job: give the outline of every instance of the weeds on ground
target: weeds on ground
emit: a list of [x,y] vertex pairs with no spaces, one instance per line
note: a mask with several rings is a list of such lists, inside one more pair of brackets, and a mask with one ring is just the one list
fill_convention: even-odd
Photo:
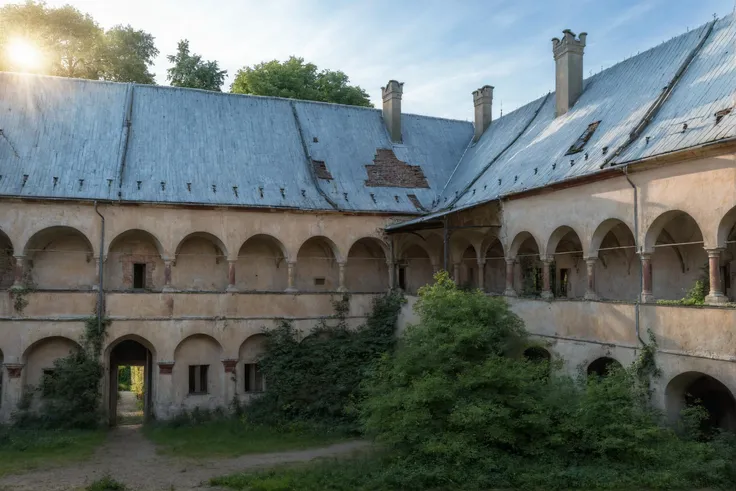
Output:
[[8,427],[0,427],[0,476],[22,472],[39,467],[48,467],[85,459],[91,456],[95,448],[103,442],[106,434],[102,431],[66,430],[31,430]]
[[122,483],[113,479],[109,476],[105,476],[100,479],[93,482],[84,489],[84,491],[126,491],[127,487]]
[[325,427],[318,429],[314,426],[296,423],[278,426],[256,424],[248,421],[245,416],[231,417],[222,410],[214,411],[196,409],[190,412],[185,412],[169,421],[149,424],[143,427],[144,434],[159,447],[159,451],[165,454],[190,457],[232,457],[246,454],[275,452],[323,446],[347,439],[345,434]]

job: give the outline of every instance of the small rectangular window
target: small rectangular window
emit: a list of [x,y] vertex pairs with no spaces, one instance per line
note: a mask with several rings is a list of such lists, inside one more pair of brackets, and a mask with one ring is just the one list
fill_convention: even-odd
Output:
[[133,263],[133,289],[144,289],[146,286],[146,263]]
[[245,392],[264,392],[264,382],[262,373],[257,363],[249,363],[244,365],[244,379],[245,387],[244,385]]
[[596,122],[589,124],[587,128],[583,133],[569,149],[565,155],[570,155],[581,152],[598,127],[601,121],[596,121]]
[[400,267],[398,273],[398,287],[403,290],[405,291],[406,289],[406,268],[404,267]]
[[207,393],[207,379],[208,365],[189,365],[189,394],[200,394]]
[[325,284],[325,278],[323,277],[316,277],[318,278],[314,278],[314,285],[317,286],[324,286]]

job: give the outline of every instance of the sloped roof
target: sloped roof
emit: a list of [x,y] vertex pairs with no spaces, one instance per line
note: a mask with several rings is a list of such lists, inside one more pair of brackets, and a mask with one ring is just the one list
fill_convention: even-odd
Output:
[[[430,208],[434,198],[445,183],[473,135],[472,123],[467,122],[403,114],[403,144],[391,144],[379,110],[277,98],[216,93],[189,89],[87,81],[24,74],[0,73],[0,195],[45,198],[117,200],[124,202],[141,202],[399,213],[419,214],[422,208]],[[378,151],[388,150],[407,166],[420,166],[428,187],[365,186],[368,175],[365,165],[373,165]],[[334,178],[329,181],[318,179],[311,160],[323,161]]]
[[[0,195],[43,198],[92,199],[128,201],[417,214],[425,209],[431,213],[414,221],[426,220],[512,194],[592,174],[605,168],[736,136],[736,22],[733,14],[676,37],[586,79],[582,95],[568,113],[555,118],[555,93],[551,93],[495,120],[476,143],[471,142],[473,130],[469,122],[402,114],[402,144],[391,143],[379,110],[276,98],[213,93],[195,90],[87,81],[0,72]],[[595,122],[597,126],[578,154],[567,151]]]

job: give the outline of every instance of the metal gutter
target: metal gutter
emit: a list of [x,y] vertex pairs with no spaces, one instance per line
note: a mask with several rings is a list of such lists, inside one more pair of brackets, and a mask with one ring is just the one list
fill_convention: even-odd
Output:
[[94,203],[94,211],[100,216],[101,222],[100,245],[98,264],[98,284],[97,309],[97,321],[98,333],[102,333],[102,318],[104,310],[104,291],[103,289],[104,285],[103,278],[104,280],[103,267],[103,255],[105,243],[104,241],[105,233],[105,217],[99,212],[97,200]]
[[[641,252],[639,248],[639,235],[638,212],[638,189],[628,176],[628,165],[622,168],[624,176],[633,190],[634,194],[634,232],[635,244],[637,255]],[[635,304],[635,330],[637,338],[642,345],[646,345],[640,334],[640,314],[641,294],[643,287],[643,271],[641,268],[641,261],[640,263],[639,286],[639,292]]]
[[601,169],[607,166],[637,139],[638,139],[646,128],[655,117],[666,102],[674,90],[678,82],[695,57],[700,51],[713,30],[716,20],[715,19],[709,23],[706,31],[696,46],[691,51],[679,68],[668,85],[664,87],[659,97],[651,105],[641,120],[629,134],[629,139],[616,149],[600,166]]

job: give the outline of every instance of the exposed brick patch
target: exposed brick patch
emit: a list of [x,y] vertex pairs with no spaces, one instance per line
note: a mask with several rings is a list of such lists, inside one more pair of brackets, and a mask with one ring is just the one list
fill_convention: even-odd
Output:
[[423,212],[427,211],[422,205],[421,203],[415,194],[407,194],[407,197],[410,201],[415,207],[418,211],[422,211]]
[[333,177],[327,168],[325,162],[321,161],[313,160],[312,163],[316,176],[320,179],[326,180],[330,180],[334,179]]
[[222,361],[224,367],[225,373],[235,373],[238,360],[232,359],[228,359]]
[[392,149],[377,149],[373,164],[369,164],[365,165],[368,177],[364,184],[369,187],[389,187],[412,188],[429,188],[429,185],[423,172],[420,166],[410,165],[398,159]]
[[173,370],[174,363],[172,362],[160,362],[158,363],[159,367],[159,373],[162,374],[172,374]]
[[9,378],[20,378],[22,372],[23,366],[22,364],[6,364],[5,366],[7,370]]

